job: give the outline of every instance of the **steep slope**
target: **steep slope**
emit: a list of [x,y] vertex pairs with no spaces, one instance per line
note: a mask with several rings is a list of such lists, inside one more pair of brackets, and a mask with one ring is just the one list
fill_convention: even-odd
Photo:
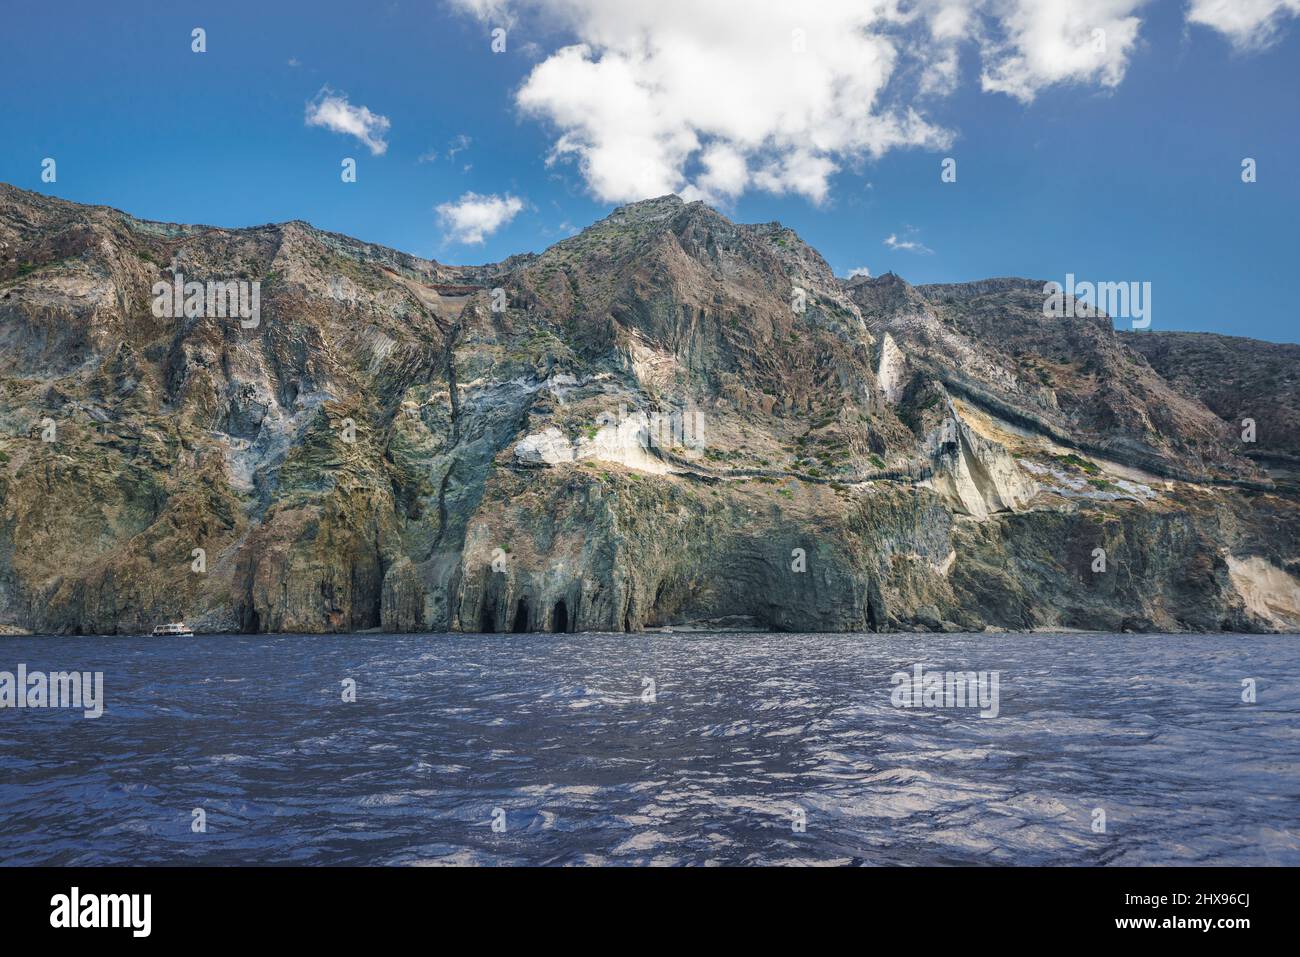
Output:
[[[477,267],[451,267],[294,223],[232,230],[156,223],[0,186],[0,626],[38,631],[127,632],[181,616],[204,630],[272,631],[606,629],[682,626],[834,630],[1000,628],[1268,629],[1300,627],[1294,596],[1300,507],[1234,444],[1230,426],[1202,402],[1194,384],[1168,380],[1101,320],[1044,320],[1031,284],[1017,280],[914,289],[897,277],[840,283],[817,253],[781,225],[736,225],[705,206],[669,196],[628,206],[542,253]],[[201,294],[192,313],[158,314],[153,286],[183,281],[259,283],[256,320],[215,312]]]
[[[394,487],[381,452],[407,392],[436,380],[446,337],[435,316],[389,271],[432,280],[437,265],[323,234],[297,223],[234,231],[144,223],[111,210],[75,206],[6,188],[0,202],[2,420],[8,434],[26,438],[8,446],[10,477],[5,489],[6,595],[13,615],[36,629],[137,630],[158,617],[186,612],[226,627],[305,629],[379,627],[379,588],[386,562],[377,542],[393,530],[396,499],[416,497],[417,482]],[[151,308],[153,282],[171,280],[173,267],[188,280],[239,279],[261,283],[261,322],[246,329],[237,318],[157,318]],[[205,551],[205,572],[190,572],[196,547]],[[56,436],[47,443],[33,429],[46,420]],[[345,420],[354,422],[356,442],[340,441]]]
[[[1300,345],[1272,343],[1206,333],[1148,332],[1123,335],[1125,345],[1145,358],[1152,368],[1184,394],[1194,396],[1223,420],[1242,454],[1268,469],[1272,479],[1295,486],[1300,478]],[[1251,437],[1250,422],[1255,426]]]
[[[861,468],[867,455],[908,454],[911,439],[889,410],[875,405],[877,390],[871,360],[872,341],[855,307],[817,253],[780,225],[738,226],[700,203],[687,204],[672,196],[624,207],[579,235],[558,244],[509,276],[512,309],[506,318],[544,326],[560,338],[574,342],[574,362],[625,374],[641,393],[673,402],[706,401],[720,417],[759,421],[764,432],[805,434],[807,426],[794,421],[803,415],[854,423],[853,436],[838,436],[847,446],[843,470]],[[749,450],[753,459],[780,452],[773,447]]]
[[1054,319],[1043,316],[1043,281],[993,279],[973,283],[911,287],[894,275],[858,281],[848,287],[872,330],[904,346],[914,373],[936,380],[951,392],[1008,421],[1055,438],[1056,442],[1163,476],[1188,479],[1257,480],[1263,478],[1242,455],[1242,449],[1221,420],[1197,400],[1178,392],[1123,342],[1108,317]]

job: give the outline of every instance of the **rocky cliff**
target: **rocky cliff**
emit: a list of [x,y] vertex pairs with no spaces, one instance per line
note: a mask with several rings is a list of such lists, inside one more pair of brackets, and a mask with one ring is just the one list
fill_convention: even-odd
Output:
[[[1246,384],[1251,364],[1267,356],[1285,406],[1253,442],[1243,441],[1239,394],[1188,369],[1183,339],[1173,334],[1117,335],[1108,319],[1045,319],[1041,282],[1010,279],[914,288],[896,276],[839,281],[816,252],[780,224],[736,225],[705,206],[668,197],[627,206],[546,252],[479,267],[451,267],[293,222],[238,230],[156,223],[0,186],[0,627],[45,632],[134,632],[177,618],[209,631],[626,630],[671,626],[830,630],[1044,628],[1262,631],[1300,628],[1300,506],[1294,482],[1297,353],[1250,340],[1214,339]],[[256,317],[214,306],[208,283],[257,284]],[[174,309],[159,310],[159,290],[179,287]]]

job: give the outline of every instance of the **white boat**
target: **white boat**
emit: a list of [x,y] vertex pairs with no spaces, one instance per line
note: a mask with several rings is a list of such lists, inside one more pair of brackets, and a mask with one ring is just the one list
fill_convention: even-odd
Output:
[[193,631],[183,622],[160,625],[156,626],[153,630],[152,637],[194,637]]

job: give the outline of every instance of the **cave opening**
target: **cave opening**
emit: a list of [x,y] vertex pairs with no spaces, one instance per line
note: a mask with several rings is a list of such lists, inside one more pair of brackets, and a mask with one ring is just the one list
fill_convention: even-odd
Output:
[[485,633],[495,633],[495,616],[491,604],[485,600],[482,606],[480,616],[480,632]]
[[556,602],[553,610],[552,621],[552,631],[558,633],[563,633],[568,631],[568,615],[566,603],[562,598]]
[[512,630],[515,633],[522,633],[528,631],[528,606],[526,598],[520,598],[518,602]]

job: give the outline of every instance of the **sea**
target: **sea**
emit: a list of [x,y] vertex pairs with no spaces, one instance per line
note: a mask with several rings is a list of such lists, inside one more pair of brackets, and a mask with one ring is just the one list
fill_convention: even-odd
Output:
[[193,637],[0,637],[0,674],[102,673],[102,715],[88,718],[86,707],[0,707],[0,865],[1221,865],[1300,864],[1300,644],[1294,635],[676,633],[637,634],[204,635]]

